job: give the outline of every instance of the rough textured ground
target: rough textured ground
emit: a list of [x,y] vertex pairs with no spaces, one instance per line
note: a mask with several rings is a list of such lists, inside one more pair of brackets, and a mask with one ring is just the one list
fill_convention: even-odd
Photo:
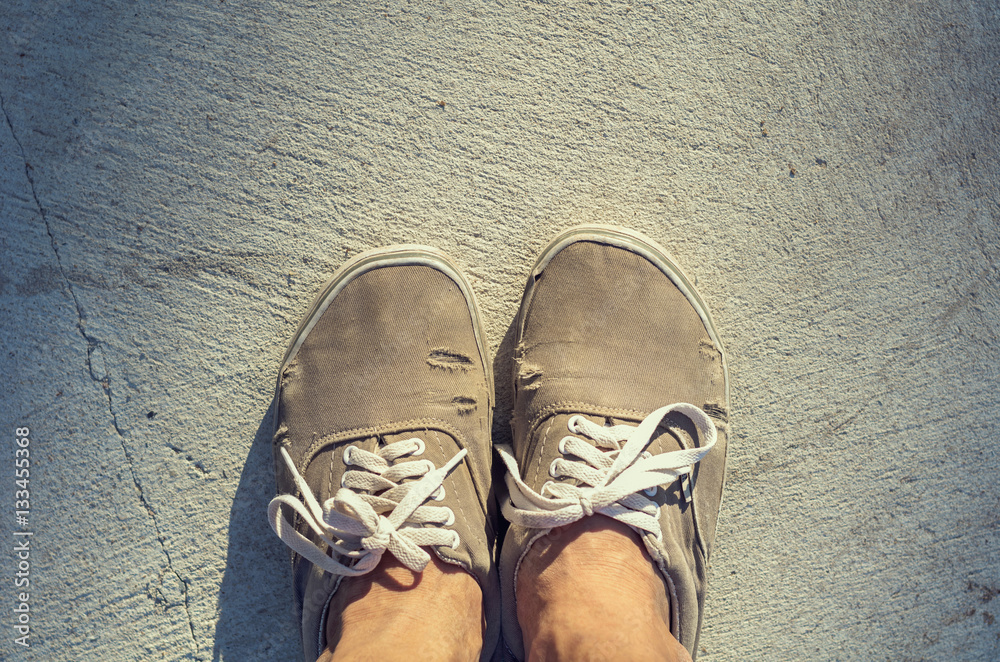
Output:
[[[1000,658],[1000,344],[999,10],[997,2],[718,2],[317,2],[254,0],[5,0],[0,7],[0,316],[4,463],[14,463],[14,428],[31,426],[30,525],[16,526],[10,468],[3,489],[3,660],[292,660],[298,652],[284,553],[263,519],[272,488],[268,413],[279,356],[322,281],[348,256],[370,247],[405,241],[438,245],[465,266],[484,310],[500,376],[508,373],[510,325],[533,257],[556,231],[581,222],[620,223],[662,242],[698,281],[729,350],[735,431],[700,660],[995,660]],[[14,644],[14,530],[32,530],[29,650]],[[510,388],[501,380],[496,435],[505,439]]]

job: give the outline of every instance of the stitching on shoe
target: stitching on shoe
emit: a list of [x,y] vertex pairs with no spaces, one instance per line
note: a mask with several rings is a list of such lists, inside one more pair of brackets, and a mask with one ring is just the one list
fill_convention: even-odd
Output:
[[[471,575],[485,595],[485,591],[474,570],[460,559],[454,558],[448,558],[450,557],[439,555],[435,550],[435,554],[442,562],[460,567]],[[469,556],[472,557],[471,546]]]
[[586,414],[598,416],[609,416],[619,418],[626,418],[635,417],[640,421],[650,413],[632,409],[604,407],[581,401],[561,401],[549,405],[539,410],[531,419],[527,432],[526,438],[530,438],[536,431],[542,422],[549,420],[552,416],[560,414]]
[[295,464],[308,466],[321,447],[333,444],[376,437],[386,434],[391,434],[405,430],[426,430],[430,428],[438,429],[453,437],[459,442],[460,448],[467,448],[465,436],[456,428],[443,419],[427,418],[381,423],[371,426],[361,427],[328,434],[314,440]]
[[[675,583],[673,578],[668,571],[669,562],[669,555],[665,548],[662,552],[651,545],[643,544],[647,551],[656,550],[655,564],[667,587],[668,599],[670,606],[670,616],[672,622],[669,627],[679,642],[682,636],[681,630],[683,626],[679,614],[679,600]],[[699,614],[699,628],[702,615],[703,614]]]
[[[432,418],[424,418],[388,423],[381,423],[371,426],[342,431],[321,437],[313,441],[302,456],[295,461],[303,475],[322,448],[329,445],[366,439],[386,434],[392,434],[407,430],[428,432],[434,430],[442,432],[455,439],[459,449],[471,450],[466,437],[456,428],[444,420]],[[473,486],[481,506],[487,509],[489,486],[479,484],[475,477],[476,472],[469,467]]]
[[[445,452],[443,446],[439,437],[437,431],[433,431],[433,435],[438,444],[442,457],[445,456]],[[464,521],[469,522],[467,517],[462,506],[462,499],[456,499],[455,501],[457,502]]]
[[547,422],[548,424],[543,432],[541,436],[541,446],[536,452],[536,464],[534,472],[533,481],[537,482],[540,471],[541,464],[541,460],[544,454],[544,450],[547,437],[552,425],[552,419],[548,417]]
[[[531,420],[526,437],[530,439],[544,422],[548,424],[542,434],[542,446],[536,453],[540,464],[545,441],[552,423],[552,417],[561,414],[585,414],[597,416],[607,416],[619,418],[634,416],[641,420],[650,413],[632,409],[611,408],[578,401],[560,401],[549,405],[539,410]],[[707,550],[704,543],[705,539],[700,520],[692,503],[692,519],[694,523],[697,545],[706,561],[708,557]],[[672,432],[679,440],[681,447],[685,447],[684,443],[677,434]],[[666,553],[664,549],[664,564],[667,564]],[[666,565],[662,565],[665,574]],[[536,481],[538,468],[536,465]],[[695,443],[699,440],[693,439]]]
[[[335,494],[340,486],[339,484],[335,489],[334,482],[334,476],[335,466],[336,466],[334,462],[330,462],[328,468],[329,469],[327,478],[328,482],[327,489],[327,494]],[[310,447],[314,446],[317,440],[314,440]]]

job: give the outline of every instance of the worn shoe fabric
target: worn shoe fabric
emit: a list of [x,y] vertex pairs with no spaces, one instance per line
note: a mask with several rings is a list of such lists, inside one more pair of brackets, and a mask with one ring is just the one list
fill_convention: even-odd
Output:
[[475,300],[465,279],[445,255],[429,247],[398,246],[363,253],[346,263],[326,286],[303,321],[286,354],[276,389],[274,447],[278,493],[269,508],[270,524],[291,549],[294,586],[306,661],[315,660],[325,647],[325,625],[328,606],[343,577],[370,572],[386,552],[414,571],[423,570],[433,554],[470,572],[483,591],[487,628],[482,659],[490,659],[499,637],[499,588],[495,565],[496,516],[491,489],[490,429],[494,396],[488,351]]
[[659,245],[633,231],[598,226],[581,226],[561,234],[543,252],[532,271],[515,326],[513,446],[496,446],[508,469],[501,510],[510,522],[500,561],[504,604],[504,640],[512,657],[525,658],[516,612],[516,584],[519,565],[534,541],[554,528],[596,513],[615,518],[635,529],[668,586],[672,618],[671,631],[694,658],[701,625],[708,559],[713,545],[724,480],[727,436],[728,378],[722,347],[706,307],[690,282]]

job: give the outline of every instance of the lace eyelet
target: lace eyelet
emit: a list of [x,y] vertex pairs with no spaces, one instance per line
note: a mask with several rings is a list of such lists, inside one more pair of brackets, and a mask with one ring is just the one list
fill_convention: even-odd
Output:
[[570,437],[563,437],[558,443],[558,449],[561,454],[567,454],[566,447],[566,442],[572,438]]
[[648,497],[652,497],[656,495],[658,488],[656,487],[652,487],[644,490],[643,491]]
[[443,485],[437,488],[431,495],[431,499],[438,502],[443,501],[445,497],[445,489]]
[[448,511],[448,518],[444,525],[449,527],[455,524],[455,515],[453,510],[449,508]]
[[558,458],[552,462],[549,466],[549,473],[550,477],[555,478],[559,478],[561,475],[561,473],[557,473],[558,471],[557,464],[560,460]]
[[410,453],[413,456],[419,456],[423,454],[426,448],[426,444],[422,439],[418,438],[414,438],[409,441],[417,442],[417,450]]
[[341,477],[340,482],[340,487],[345,489],[346,485],[345,486],[346,471]]
[[458,533],[453,531],[454,535],[453,543],[451,544],[451,548],[453,549],[457,549],[460,545],[460,537]]
[[573,415],[569,420],[567,424],[568,429],[575,434],[579,434],[579,422],[585,419],[578,415]]
[[342,457],[344,464],[349,466],[353,464],[351,460],[351,454],[354,448],[353,446],[347,446],[344,450],[344,452]]

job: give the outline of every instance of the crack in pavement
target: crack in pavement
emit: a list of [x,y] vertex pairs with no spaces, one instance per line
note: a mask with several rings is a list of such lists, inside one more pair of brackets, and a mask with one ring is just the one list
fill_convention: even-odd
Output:
[[[119,425],[114,405],[114,397],[110,381],[110,373],[100,340],[88,333],[85,326],[85,314],[73,286],[66,273],[58,247],[48,219],[48,214],[38,197],[32,172],[33,168],[28,161],[23,145],[18,137],[6,108],[6,100],[0,91],[0,109],[3,113],[8,129],[20,153],[24,166],[25,175],[35,204],[47,232],[60,275],[73,301],[77,316],[76,328],[87,344],[86,363],[91,379],[101,385],[107,399],[109,413],[127,462],[134,486],[138,493],[139,499],[151,520],[162,552],[166,560],[167,568],[178,580],[182,589],[185,611],[192,643],[197,658],[200,651],[195,635],[189,600],[188,583],[173,567],[171,556],[165,545],[155,513],[148,500],[136,473],[131,452],[126,443],[127,434]],[[94,370],[94,353],[99,352],[104,376],[98,376]]]

